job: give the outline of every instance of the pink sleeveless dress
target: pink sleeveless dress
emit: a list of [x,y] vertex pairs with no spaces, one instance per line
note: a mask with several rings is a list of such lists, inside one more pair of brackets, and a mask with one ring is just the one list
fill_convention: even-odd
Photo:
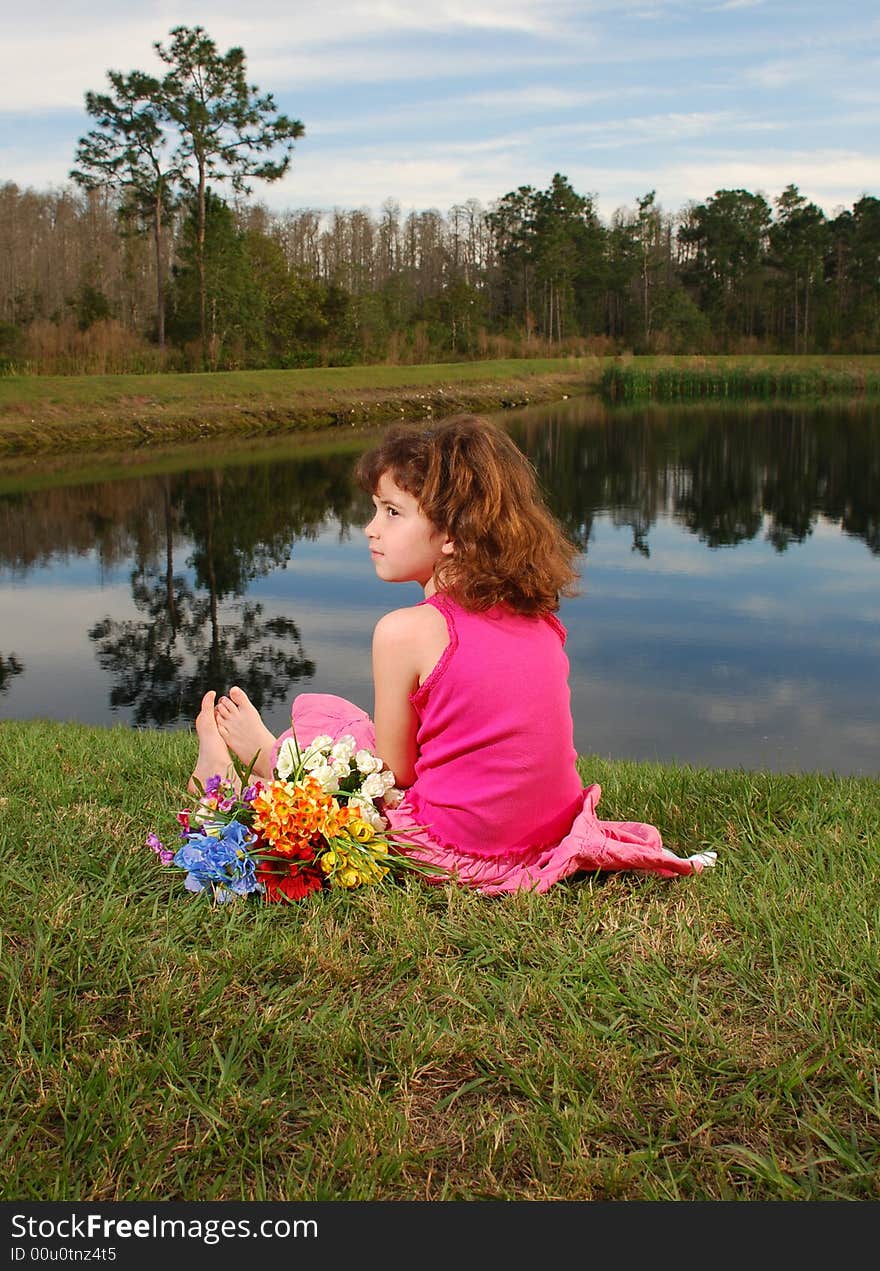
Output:
[[[478,614],[466,610],[447,595],[437,594],[425,601],[444,615],[450,640],[437,665],[410,698],[418,719],[415,779],[397,808],[385,810],[391,828],[408,839],[407,853],[425,864],[445,871],[432,881],[447,881],[450,872],[458,883],[489,894],[529,889],[541,892],[575,873],[622,870],[650,871],[663,876],[699,873],[704,866],[700,857],[682,858],[663,847],[658,829],[644,823],[600,821],[595,812],[602,790],[594,784],[584,788],[576,769],[564,627],[553,615],[527,617],[500,606]],[[293,731],[303,747],[319,734],[354,736],[358,746],[375,750],[374,726],[368,714],[345,699],[327,694],[299,694],[292,706],[292,728],[279,738],[274,752]]]

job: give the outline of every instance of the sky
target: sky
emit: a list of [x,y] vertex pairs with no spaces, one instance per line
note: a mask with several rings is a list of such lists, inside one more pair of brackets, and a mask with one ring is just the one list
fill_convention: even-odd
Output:
[[278,109],[305,124],[287,176],[276,184],[255,184],[252,197],[274,210],[365,208],[375,214],[390,199],[405,213],[435,208],[444,213],[471,198],[485,207],[523,184],[544,189],[559,171],[580,194],[591,195],[603,220],[653,189],[663,211],[674,213],[722,188],[744,188],[774,200],[789,183],[831,215],[867,194],[880,195],[880,5],[871,0],[627,0],[281,0],[205,0],[200,4],[157,0],[34,0],[6,8],[3,24],[4,73],[0,80],[0,180],[45,191],[66,184],[78,138],[89,129],[83,94],[107,88],[106,71],[164,70],[152,47],[178,25],[203,26],[222,52],[235,45],[245,49],[249,82],[273,94]]

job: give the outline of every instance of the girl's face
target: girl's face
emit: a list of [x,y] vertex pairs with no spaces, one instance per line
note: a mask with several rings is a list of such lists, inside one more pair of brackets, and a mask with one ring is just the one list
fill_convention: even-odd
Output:
[[429,597],[434,591],[433,571],[440,558],[453,552],[453,543],[446,533],[438,529],[423,513],[416,498],[396,485],[388,473],[383,473],[372,497],[376,509],[372,519],[365,528],[371,554],[378,578],[391,582],[417,581]]

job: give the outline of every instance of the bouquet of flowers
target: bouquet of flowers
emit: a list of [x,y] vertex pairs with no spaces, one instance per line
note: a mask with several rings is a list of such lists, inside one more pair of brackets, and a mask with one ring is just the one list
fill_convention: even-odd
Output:
[[154,832],[146,840],[162,864],[186,870],[185,888],[194,892],[208,892],[217,903],[256,893],[267,903],[292,902],[324,888],[369,886],[408,869],[425,872],[423,867],[400,852],[404,837],[389,833],[382,808],[396,805],[402,796],[383,761],[369,750],[356,748],[354,737],[344,736],[335,742],[328,736],[319,736],[302,752],[293,736],[280,747],[272,781],[251,780],[253,763],[246,769],[235,763],[238,781],[217,774],[198,787],[200,796],[194,807],[177,812],[181,845],[175,850],[166,847]]

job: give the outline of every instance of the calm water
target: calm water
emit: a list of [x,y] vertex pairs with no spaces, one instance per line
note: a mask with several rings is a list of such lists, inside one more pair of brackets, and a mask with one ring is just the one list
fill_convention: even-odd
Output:
[[[595,402],[578,400],[498,416],[538,468],[553,508],[584,549],[582,594],[564,602],[577,748],[615,758],[878,775],[880,765],[880,424],[870,407],[704,409],[695,407],[608,413]],[[326,450],[289,441],[170,457],[164,473],[86,482],[72,474],[0,476],[0,716],[174,728],[190,724],[204,689],[241,683],[261,705],[272,727],[284,728],[292,695],[304,690],[337,692],[371,708],[369,653],[372,625],[385,610],[420,598],[415,585],[392,587],[375,579],[360,528],[369,503],[350,483],[352,460],[365,439]]]

